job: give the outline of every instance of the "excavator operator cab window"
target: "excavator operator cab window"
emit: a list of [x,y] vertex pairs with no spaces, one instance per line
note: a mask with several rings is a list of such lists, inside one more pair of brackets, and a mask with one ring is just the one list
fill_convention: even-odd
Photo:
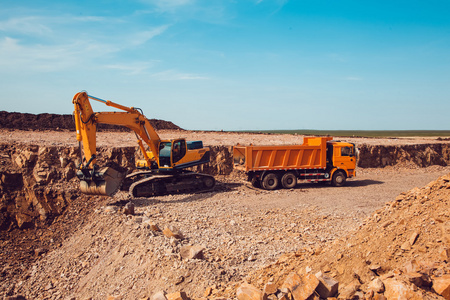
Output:
[[169,142],[164,142],[166,143],[161,143],[160,146],[159,161],[160,167],[170,167],[170,160],[172,144]]
[[186,152],[186,142],[183,140],[177,140],[179,141],[174,141],[173,146],[173,155],[172,159],[173,163],[175,163],[177,162],[185,156]]

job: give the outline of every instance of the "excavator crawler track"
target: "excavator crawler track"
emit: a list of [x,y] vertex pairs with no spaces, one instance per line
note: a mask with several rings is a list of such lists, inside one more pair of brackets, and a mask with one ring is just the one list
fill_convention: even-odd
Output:
[[215,183],[214,177],[209,175],[192,172],[185,172],[173,174],[155,173],[151,171],[140,171],[127,175],[121,190],[128,190],[130,196],[135,198],[142,197],[151,197],[170,194],[194,193],[201,192],[205,192],[213,190]]

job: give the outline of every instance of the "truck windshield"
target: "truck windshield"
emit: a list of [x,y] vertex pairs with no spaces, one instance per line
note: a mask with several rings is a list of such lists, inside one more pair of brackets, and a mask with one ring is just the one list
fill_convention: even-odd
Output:
[[352,156],[354,155],[353,148],[354,147],[342,147],[341,150],[341,156]]

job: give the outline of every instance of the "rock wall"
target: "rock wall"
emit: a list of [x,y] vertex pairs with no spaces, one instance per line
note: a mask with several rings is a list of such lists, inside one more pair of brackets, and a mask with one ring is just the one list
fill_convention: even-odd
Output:
[[[78,180],[75,174],[76,166],[79,162],[78,148],[70,147],[45,147],[33,145],[7,144],[0,144],[0,231],[16,226],[20,228],[43,226],[51,222],[53,218],[61,214],[71,201],[81,196],[78,190]],[[99,149],[100,162],[107,160],[116,162],[127,167],[134,166],[134,147],[115,149]]]
[[[0,144],[0,231],[16,226],[22,228],[44,226],[60,215],[71,202],[80,197],[88,197],[81,195],[78,189],[78,180],[75,174],[76,166],[79,162],[78,147],[46,147],[34,145],[12,144]],[[395,165],[405,163],[414,164],[420,167],[426,167],[432,165],[448,165],[450,161],[450,144],[434,144],[430,145],[384,146],[360,146],[358,167],[371,168]],[[192,168],[195,171],[213,175],[230,175],[233,170],[232,147],[224,146],[211,146],[211,163]],[[135,157],[139,157],[139,151],[138,147],[105,148],[99,147],[98,152],[98,164],[102,165],[106,162],[114,162],[133,170],[135,162]]]
[[425,167],[435,165],[447,166],[450,162],[450,144],[443,143],[441,144],[423,144],[413,145],[391,146],[383,146],[379,145],[373,146],[363,145],[359,147],[359,151],[358,166],[364,168],[376,168],[404,164],[412,164],[421,167]]

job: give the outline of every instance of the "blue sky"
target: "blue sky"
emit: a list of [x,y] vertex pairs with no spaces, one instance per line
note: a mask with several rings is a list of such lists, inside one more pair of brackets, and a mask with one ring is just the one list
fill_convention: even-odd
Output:
[[[186,129],[221,130],[307,129],[366,130],[450,129],[450,1],[324,1],[250,0],[244,1],[208,0],[64,1],[0,1],[0,110],[34,113],[72,114],[73,108],[71,101],[74,94],[83,90],[94,96],[142,109],[147,117],[168,120]],[[93,104],[96,111],[108,110],[107,106]]]

